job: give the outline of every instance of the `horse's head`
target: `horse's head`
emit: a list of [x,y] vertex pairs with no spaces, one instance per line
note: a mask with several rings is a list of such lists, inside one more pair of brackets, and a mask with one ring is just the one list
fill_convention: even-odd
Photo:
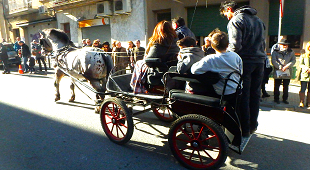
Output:
[[65,32],[61,30],[52,28],[53,29],[44,29],[44,30],[40,32],[41,37],[40,38],[40,43],[45,51],[51,52],[52,51],[56,51],[61,48],[65,46],[70,45],[70,41],[71,42],[69,38]]
[[43,47],[41,48],[45,51],[43,52],[49,52],[53,51],[53,48],[51,42],[46,38],[46,34],[42,31],[40,33],[40,37],[39,41],[41,46]]

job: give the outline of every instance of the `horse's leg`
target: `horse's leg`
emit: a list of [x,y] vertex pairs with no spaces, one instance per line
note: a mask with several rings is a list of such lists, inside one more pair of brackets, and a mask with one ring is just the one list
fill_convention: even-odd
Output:
[[[92,79],[94,80],[90,80],[89,79],[90,83],[94,89],[98,92],[105,92],[106,90],[106,83],[105,79],[100,80],[96,79]],[[96,101],[96,105],[97,105],[95,109],[95,112],[98,113],[99,113],[99,112],[101,108],[101,100],[103,100],[104,100],[105,96],[104,94],[96,94],[96,98],[98,99],[102,99],[100,100],[98,100]]]
[[55,100],[56,101],[60,100],[59,84],[61,79],[64,77],[64,74],[60,69],[56,68],[55,73],[55,80],[54,85],[56,89]]
[[[71,92],[71,99],[70,97],[69,102],[73,102],[75,99],[75,90],[74,92],[75,86],[73,82],[71,82],[70,86]],[[73,81],[75,80],[71,80]]]
[[[94,89],[98,92],[104,92],[106,91],[105,80],[92,79],[93,80],[89,80],[90,82],[90,83]],[[105,95],[103,94],[98,94],[97,93],[96,98],[99,99],[103,100],[105,97]]]

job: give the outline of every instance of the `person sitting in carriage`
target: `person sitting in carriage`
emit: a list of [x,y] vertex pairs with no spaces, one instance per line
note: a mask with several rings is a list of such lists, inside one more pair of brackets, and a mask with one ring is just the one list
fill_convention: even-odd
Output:
[[[212,48],[216,50],[216,54],[207,55],[199,61],[193,64],[191,68],[191,74],[203,74],[209,71],[219,73],[221,77],[226,77],[232,72],[237,71],[242,75],[243,66],[242,59],[237,53],[226,50],[229,44],[228,37],[226,33],[218,30],[211,35],[211,44]],[[186,86],[186,93],[205,95],[219,98],[223,91],[224,85],[225,83],[223,78],[220,81],[206,88],[206,85],[200,86]],[[232,81],[228,81],[226,89],[224,95],[228,97],[236,92],[237,84]],[[237,74],[233,74],[230,78],[239,83],[240,76]]]
[[162,63],[163,62],[168,63],[172,61],[177,61],[177,55],[179,51],[179,48],[176,43],[178,39],[178,38],[170,23],[168,21],[164,20],[163,20],[156,25],[153,31],[153,33],[149,40],[146,51],[146,55],[143,60],[141,60],[137,61],[135,66],[130,84],[132,88],[134,93],[148,93],[147,89],[144,85],[146,82],[147,67],[145,63],[145,59],[152,58],[160,58]]

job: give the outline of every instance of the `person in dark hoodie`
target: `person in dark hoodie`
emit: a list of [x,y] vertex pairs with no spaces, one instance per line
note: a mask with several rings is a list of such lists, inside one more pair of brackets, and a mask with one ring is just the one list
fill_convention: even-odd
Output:
[[[177,72],[181,74],[191,74],[191,66],[196,62],[200,60],[204,57],[204,53],[201,48],[197,47],[196,44],[196,40],[191,37],[186,37],[182,39],[177,41],[177,43],[180,49],[179,56],[178,54]],[[186,85],[185,90],[188,92],[193,91],[193,87],[195,89],[199,89],[201,88],[199,84],[194,83],[190,82],[186,82]]]
[[241,101],[240,108],[240,119],[242,130],[242,136],[247,137],[256,131],[258,124],[257,120],[259,112],[259,103],[261,92],[261,85],[263,77],[264,69],[264,61],[267,56],[265,52],[265,25],[257,15],[256,17],[257,11],[249,6],[243,6],[239,8],[236,2],[232,1],[226,1],[221,3],[220,9],[220,13],[224,16],[229,20],[227,27],[229,38],[229,45],[228,50],[235,52],[242,58],[243,64],[243,73],[242,77],[243,81],[243,85]]

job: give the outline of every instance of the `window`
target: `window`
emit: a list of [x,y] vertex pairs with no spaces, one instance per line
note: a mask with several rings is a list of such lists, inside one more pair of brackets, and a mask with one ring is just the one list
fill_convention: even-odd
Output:
[[63,29],[66,34],[68,35],[69,39],[71,39],[70,28],[70,23],[64,23],[63,26],[64,29]]
[[165,11],[167,12],[158,12],[157,15],[157,23],[163,20],[170,21],[171,21],[171,12],[169,11]]

